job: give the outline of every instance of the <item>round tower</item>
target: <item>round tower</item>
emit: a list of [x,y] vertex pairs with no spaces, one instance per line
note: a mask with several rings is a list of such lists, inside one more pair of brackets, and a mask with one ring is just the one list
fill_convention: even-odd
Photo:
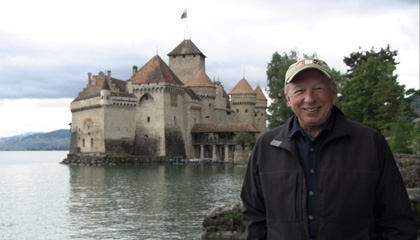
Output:
[[108,82],[109,81],[105,78],[104,82],[101,89],[100,94],[101,98],[100,103],[102,105],[111,105],[111,91]]
[[243,123],[254,124],[255,117],[254,117],[256,102],[256,94],[245,78],[243,78],[229,93],[231,96],[231,101],[232,105],[231,107],[235,112],[235,123]]

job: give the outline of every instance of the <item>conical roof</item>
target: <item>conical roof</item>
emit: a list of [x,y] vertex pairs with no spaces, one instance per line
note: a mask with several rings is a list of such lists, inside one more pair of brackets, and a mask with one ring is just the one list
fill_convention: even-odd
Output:
[[133,84],[138,84],[158,82],[165,82],[174,83],[178,84],[183,85],[182,81],[178,78],[162,59],[157,55],[147,62],[133,77],[128,80],[131,80]]
[[236,94],[256,94],[250,85],[245,78],[242,78],[238,83],[229,93],[229,95]]
[[105,78],[101,89],[102,90],[111,90],[109,86],[108,82]]
[[201,69],[195,73],[194,76],[187,81],[184,86],[187,87],[215,87],[214,85],[203,69]]
[[206,57],[195,45],[191,40],[185,39],[187,40],[184,40],[173,50],[168,54],[168,56],[187,55],[195,54],[199,54],[203,56],[204,58]]
[[256,100],[263,100],[267,101],[267,99],[264,94],[261,88],[259,87],[261,86],[257,86],[257,88],[253,91],[257,94],[256,96]]

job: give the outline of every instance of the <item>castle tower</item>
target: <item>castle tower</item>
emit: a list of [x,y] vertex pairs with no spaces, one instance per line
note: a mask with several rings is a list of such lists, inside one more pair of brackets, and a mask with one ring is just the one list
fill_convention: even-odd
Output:
[[199,50],[191,40],[184,40],[173,50],[168,54],[169,58],[169,67],[184,84],[192,77],[193,77],[196,72],[201,69],[205,71],[205,60],[206,56]]
[[210,123],[214,122],[213,115],[215,104],[216,90],[216,86],[212,83],[210,79],[204,71],[205,70],[201,69],[195,73],[196,74],[185,83],[185,87],[192,89],[202,100],[201,112],[200,123]]
[[100,92],[101,99],[100,102],[101,105],[111,105],[111,91],[109,86],[108,81],[109,80],[105,79]]
[[157,54],[128,80],[128,85],[133,86],[133,92],[139,101],[136,113],[136,130],[135,155],[152,156],[165,156],[170,158],[179,156],[185,157],[185,148],[184,103],[183,99],[185,94],[183,83]]
[[245,78],[241,79],[228,94],[232,96],[231,97],[232,108],[235,112],[235,123],[243,123],[254,124],[254,117],[256,101],[256,94]]
[[256,97],[255,114],[254,113],[255,118],[254,120],[255,126],[259,131],[260,132],[257,136],[257,137],[261,135],[262,133],[266,132],[266,115],[267,103],[267,99],[261,89],[260,86],[256,86],[258,87],[253,91],[256,93]]

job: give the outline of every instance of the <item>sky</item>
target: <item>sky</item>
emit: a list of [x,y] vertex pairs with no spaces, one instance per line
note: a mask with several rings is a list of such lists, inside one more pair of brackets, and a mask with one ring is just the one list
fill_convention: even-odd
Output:
[[[332,67],[344,73],[348,69],[342,60],[355,51],[386,48],[389,43],[391,50],[398,50],[397,60],[399,64],[396,71],[399,83],[409,88],[419,89],[419,0],[320,0],[316,1],[252,0],[156,0],[152,1],[132,0],[79,0],[67,1],[45,0],[20,0],[8,1],[0,0],[0,138],[31,132],[47,132],[59,129],[68,129],[71,121],[70,103],[87,84],[89,72],[96,74],[100,71],[111,71],[112,77],[124,80],[130,79],[133,65],[140,67],[157,54],[168,64],[167,54],[186,38],[191,39],[206,57],[206,72],[211,80],[220,80],[228,93],[244,76],[253,88],[259,86],[265,90],[267,86],[266,70],[272,56],[276,51],[282,54],[294,49],[309,55],[315,53]],[[181,20],[181,15],[187,8],[187,18]]]

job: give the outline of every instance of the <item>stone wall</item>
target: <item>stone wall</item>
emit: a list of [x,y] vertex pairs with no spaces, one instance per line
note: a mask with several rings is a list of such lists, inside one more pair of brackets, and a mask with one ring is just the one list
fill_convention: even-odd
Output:
[[162,164],[171,163],[170,159],[163,157],[134,156],[126,154],[117,154],[113,155],[93,153],[91,154],[68,154],[66,159],[59,163],[69,165],[94,166],[106,166],[125,165],[148,164],[153,163],[157,163]]
[[247,165],[248,162],[252,152],[248,147],[245,147],[244,149],[240,146],[236,146],[235,148],[234,157],[234,161],[233,161],[235,165]]

